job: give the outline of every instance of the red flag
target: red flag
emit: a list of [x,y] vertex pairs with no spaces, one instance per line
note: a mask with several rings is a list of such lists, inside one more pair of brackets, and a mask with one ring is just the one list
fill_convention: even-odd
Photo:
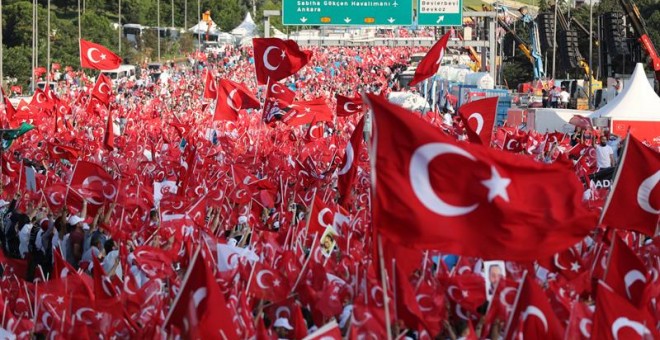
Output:
[[15,119],[16,114],[16,110],[10,101],[8,97],[4,96],[5,107],[6,119],[11,122],[12,121]]
[[278,271],[260,262],[256,262],[254,265],[253,273],[251,282],[249,284],[250,289],[247,294],[252,294],[257,297],[275,302],[286,299],[290,291],[289,283]]
[[448,32],[439,39],[420,62],[415,70],[415,75],[408,85],[411,87],[428,78],[436,74],[440,65],[450,36],[450,32]]
[[325,98],[319,98],[309,101],[303,101],[295,102],[289,106],[290,110],[284,117],[282,120],[286,125],[293,126],[302,125],[311,123],[315,118],[317,122],[333,122],[334,117],[332,112],[326,103]]
[[118,68],[121,65],[122,59],[104,46],[80,39],[80,53],[81,65],[83,68],[87,68],[99,70],[110,70]]
[[361,97],[349,98],[338,94],[335,96],[337,101],[336,114],[339,117],[345,117],[350,116],[358,112],[362,112],[363,104]]
[[643,306],[642,297],[648,282],[648,277],[646,267],[633,250],[631,250],[621,238],[615,234],[611,252],[609,256],[609,263],[607,267],[604,282],[622,297],[627,298],[634,306]]
[[364,122],[365,118],[364,115],[357,125],[346,148],[346,149],[343,161],[338,172],[338,179],[337,183],[340,196],[340,203],[345,207],[350,202],[354,183],[357,176],[357,165],[355,161],[360,159],[361,146],[363,138]]
[[265,123],[270,123],[281,116],[285,113],[282,109],[289,106],[293,101],[295,97],[295,93],[283,84],[275,82],[270,85],[266,93],[266,97],[263,110],[263,116],[262,118]]
[[312,55],[312,51],[301,51],[296,42],[292,40],[283,40],[276,38],[254,38],[253,41],[254,50],[255,68],[259,84],[266,84],[278,81],[294,74],[309,62]]
[[458,110],[458,114],[460,115],[464,122],[470,142],[489,146],[492,137],[493,127],[495,123],[498,101],[499,97],[489,97],[462,105]]
[[591,337],[593,339],[613,340],[620,339],[657,339],[660,335],[656,332],[655,321],[645,309],[637,309],[615,293],[603,282],[599,281],[595,298],[596,302]]
[[47,143],[48,151],[52,159],[66,159],[72,162],[78,159],[80,154],[80,150],[72,147],[59,144]]
[[105,75],[106,74],[101,73],[98,78],[92,90],[91,95],[98,100],[106,105],[108,105],[110,101],[112,94],[112,83],[110,78]]
[[555,315],[549,302],[542,288],[527,274],[523,279],[517,300],[517,303],[508,322],[505,339],[513,339],[516,333],[521,332],[526,338],[541,339],[563,339],[564,333],[564,328],[562,324]]
[[218,91],[217,90],[217,82],[214,76],[211,71],[207,69],[205,75],[205,82],[204,93],[203,98],[208,99],[216,99]]
[[217,101],[215,109],[214,120],[227,120],[236,121],[238,118],[238,113],[241,109],[256,108],[260,108],[260,102],[245,86],[226,79],[220,79],[219,86],[217,93]]
[[[211,270],[204,260],[199,249],[193,257],[192,262],[182,282],[181,287],[164,324],[164,329],[174,326],[189,334],[196,334],[203,339],[212,339],[221,338],[232,339],[237,337],[232,317],[236,314],[230,307],[220,289]],[[223,332],[224,336],[219,336],[219,331]],[[196,338],[188,336],[186,338]]]
[[[114,200],[117,194],[118,187],[111,175],[106,172],[100,165],[85,161],[78,161],[75,167],[75,171],[72,176],[70,186],[80,190],[87,199],[91,203],[97,205],[103,205],[103,200],[99,200],[99,197],[110,201]],[[88,192],[91,194],[84,194]]]
[[566,339],[586,340],[591,339],[592,327],[593,321],[592,323],[593,311],[586,304],[580,301],[574,301],[570,318],[567,326]]
[[43,189],[43,193],[47,203],[49,207],[52,212],[59,212],[65,205],[65,197],[67,189],[66,185],[62,184],[53,184],[48,187]]
[[373,214],[374,224],[382,234],[397,243],[418,249],[437,249],[468,256],[524,261],[550,256],[582,240],[595,225],[595,216],[582,205],[583,187],[570,167],[562,163],[542,164],[528,158],[473,144],[458,142],[404,109],[374,95],[367,95],[374,113],[374,158],[375,188],[373,194]]
[[660,179],[660,154],[643,144],[631,135],[630,135],[624,149],[620,164],[615,175],[615,180],[612,186],[612,191],[605,205],[601,223],[616,228],[632,229],[651,236],[655,235],[660,213],[660,190],[656,190]]
[[312,235],[317,233],[319,237],[321,236],[327,227],[332,227],[334,215],[334,213],[328,205],[322,201],[318,193],[314,199],[313,205],[309,215],[309,224],[308,235]]
[[48,110],[52,108],[53,104],[49,102],[48,97],[43,91],[38,88],[35,91],[33,96],[29,105],[46,110]]

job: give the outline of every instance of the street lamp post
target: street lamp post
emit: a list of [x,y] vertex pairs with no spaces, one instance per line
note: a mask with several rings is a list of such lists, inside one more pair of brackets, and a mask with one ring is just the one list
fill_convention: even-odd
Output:
[[592,59],[593,55],[593,0],[590,0],[589,28],[590,37],[589,42],[589,66],[590,74],[588,74],[589,78],[589,87],[588,92],[589,108],[592,108],[593,96],[593,83],[592,85],[593,77]]

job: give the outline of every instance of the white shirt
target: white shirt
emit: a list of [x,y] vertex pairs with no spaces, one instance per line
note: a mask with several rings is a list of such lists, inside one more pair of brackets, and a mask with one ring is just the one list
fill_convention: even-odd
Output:
[[596,153],[597,167],[600,169],[612,167],[613,165],[611,161],[611,157],[609,156],[613,155],[613,150],[610,145],[601,146],[599,143],[596,147]]
[[570,95],[569,93],[565,91],[561,91],[559,95],[562,103],[568,103],[569,101]]
[[[119,251],[117,250],[113,250],[107,254],[102,263],[102,265],[106,274],[109,274],[111,270],[114,266],[116,260],[119,255]],[[116,269],[115,274],[119,277],[123,277],[123,274],[121,265],[118,265]]]
[[19,247],[19,251],[23,259],[25,256],[28,252],[28,248],[31,229],[33,228],[33,224],[25,224],[21,229],[19,232],[19,240],[20,242]]

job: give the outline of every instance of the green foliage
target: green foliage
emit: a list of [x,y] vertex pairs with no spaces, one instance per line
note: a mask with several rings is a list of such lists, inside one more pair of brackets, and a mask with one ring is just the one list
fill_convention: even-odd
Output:
[[29,84],[29,80],[31,72],[31,49],[21,46],[14,46],[16,47],[4,48],[3,71],[5,77],[17,78],[17,84],[22,85],[25,89]]

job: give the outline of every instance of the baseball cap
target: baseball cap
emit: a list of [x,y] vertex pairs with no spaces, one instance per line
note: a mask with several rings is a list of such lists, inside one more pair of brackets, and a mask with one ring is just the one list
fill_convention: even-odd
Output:
[[74,225],[78,224],[79,223],[84,221],[85,220],[76,215],[73,215],[69,217],[68,222],[69,224]]
[[288,330],[293,330],[293,328],[288,321],[288,319],[284,318],[278,318],[273,325],[275,327],[280,327],[284,328]]

